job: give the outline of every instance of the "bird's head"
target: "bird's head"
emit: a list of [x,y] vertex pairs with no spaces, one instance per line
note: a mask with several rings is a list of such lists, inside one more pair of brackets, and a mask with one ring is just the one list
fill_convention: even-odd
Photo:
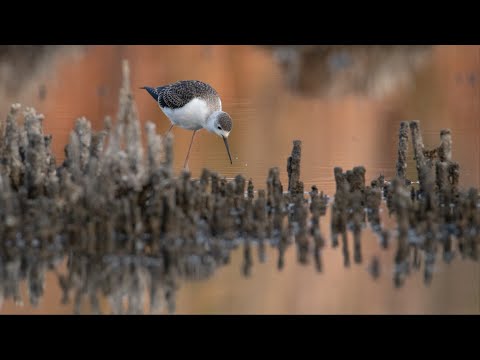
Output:
[[228,113],[221,111],[215,111],[210,117],[207,122],[209,126],[209,131],[213,132],[222,137],[228,138],[229,134],[232,129],[232,120]]
[[225,112],[221,111],[216,111],[210,115],[207,121],[207,129],[212,132],[223,138],[228,154],[231,164],[232,162],[229,147],[227,139],[232,129],[232,124],[233,126],[232,120],[229,114]]

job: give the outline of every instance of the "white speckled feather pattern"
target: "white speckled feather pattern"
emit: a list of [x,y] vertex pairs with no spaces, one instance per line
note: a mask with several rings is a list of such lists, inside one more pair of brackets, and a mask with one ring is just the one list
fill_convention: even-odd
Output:
[[207,103],[203,100],[198,98],[194,98],[183,107],[181,108],[172,109],[167,107],[161,108],[162,110],[174,125],[187,129],[192,130],[197,130],[204,127],[208,118],[212,111],[208,107]]

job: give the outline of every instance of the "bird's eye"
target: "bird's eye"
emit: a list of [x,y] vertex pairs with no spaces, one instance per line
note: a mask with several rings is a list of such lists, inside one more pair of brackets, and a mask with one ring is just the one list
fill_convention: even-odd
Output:
[[218,128],[220,131],[222,129],[219,125]]

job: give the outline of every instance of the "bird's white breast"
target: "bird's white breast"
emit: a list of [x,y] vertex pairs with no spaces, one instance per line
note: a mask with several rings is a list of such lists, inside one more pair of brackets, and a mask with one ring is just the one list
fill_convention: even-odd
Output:
[[173,124],[186,129],[193,130],[197,130],[201,128],[205,127],[207,119],[211,112],[205,100],[195,98],[181,108],[174,109],[166,108],[162,108],[162,110],[165,114],[171,121]]

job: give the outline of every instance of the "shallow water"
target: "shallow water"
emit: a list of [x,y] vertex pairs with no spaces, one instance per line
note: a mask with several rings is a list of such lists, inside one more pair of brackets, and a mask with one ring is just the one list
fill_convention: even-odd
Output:
[[[379,95],[364,90],[352,93],[330,95],[295,92],[289,84],[288,77],[269,49],[250,46],[95,46],[53,56],[22,82],[17,90],[5,90],[0,109],[0,117],[5,118],[9,104],[16,101],[33,106],[45,115],[44,132],[53,134],[53,145],[58,161],[63,159],[63,148],[77,116],[86,116],[97,130],[102,128],[104,115],[116,115],[122,58],[130,61],[132,89],[147,85],[155,86],[181,79],[200,79],[213,85],[221,95],[224,109],[234,118],[234,127],[229,140],[234,164],[230,166],[222,140],[204,131],[198,133],[190,159],[190,170],[197,177],[204,166],[230,178],[239,173],[252,179],[257,189],[264,188],[269,167],[279,166],[284,187],[287,181],[286,164],[293,138],[303,140],[301,177],[307,190],[314,184],[331,196],[334,192],[333,166],[349,168],[363,164],[367,170],[367,182],[382,173],[389,179],[395,173],[397,130],[401,120],[421,119],[423,138],[428,149],[438,144],[440,128],[451,128],[453,138],[453,158],[461,164],[461,187],[480,186],[480,93],[478,80],[480,75],[480,46],[434,46],[425,63],[404,82]],[[480,313],[480,264],[456,258],[449,266],[438,260],[433,282],[428,288],[424,285],[421,273],[411,275],[402,289],[395,289],[392,280],[394,250],[381,251],[376,237],[368,230],[362,234],[363,264],[344,269],[341,249],[331,249],[329,241],[323,254],[324,272],[318,275],[313,265],[304,266],[297,264],[295,247],[287,249],[285,268],[279,272],[276,267],[277,250],[268,248],[266,264],[259,264],[255,250],[252,274],[248,279],[241,275],[242,249],[234,250],[230,264],[221,268],[207,281],[182,283],[177,293],[176,313]],[[45,294],[37,308],[32,308],[26,300],[23,308],[5,300],[0,313],[72,313],[72,305],[60,306],[61,295],[55,275],[47,274]],[[139,89],[134,92],[140,119],[156,121],[158,132],[164,133],[170,125],[148,93]],[[191,135],[187,130],[175,129],[175,168],[181,169]],[[374,282],[366,269],[373,255],[380,256],[382,276]],[[321,223],[322,233],[329,239],[329,215]],[[407,177],[415,178],[415,165],[410,158]],[[396,68],[382,76],[395,84]],[[379,67],[370,68],[371,72],[378,71]],[[81,312],[89,312],[87,304]]]

